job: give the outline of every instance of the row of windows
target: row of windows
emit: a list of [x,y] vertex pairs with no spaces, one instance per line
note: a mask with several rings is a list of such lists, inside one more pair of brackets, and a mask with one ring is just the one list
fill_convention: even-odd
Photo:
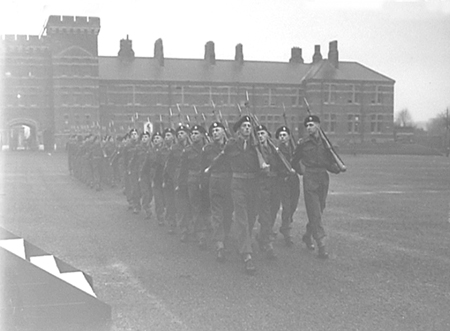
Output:
[[323,99],[325,104],[361,104],[363,97],[368,103],[375,104],[389,104],[393,103],[393,86],[373,85],[366,85],[362,89],[360,85],[348,84],[324,84]]
[[[386,115],[378,114],[373,114],[369,116],[370,130],[371,133],[381,133],[385,129],[384,120]],[[337,114],[324,114],[321,126],[324,131],[328,133],[335,133],[338,125],[337,118]],[[359,114],[348,114],[346,124],[348,133],[360,133],[361,118]]]
[[[170,91],[167,87],[154,87],[149,91],[144,92],[142,88],[135,88],[132,86],[125,86],[120,89],[116,87],[112,88],[101,88],[100,100],[101,104],[136,105],[161,105],[176,104],[188,106],[197,105],[212,105],[212,104],[228,106],[244,105],[247,97],[246,90],[229,87],[187,87],[183,86],[177,87]],[[301,104],[300,90],[295,89],[289,94],[281,94],[279,90],[267,88],[263,90],[254,90],[248,96],[252,105],[261,107],[276,106],[297,106]]]

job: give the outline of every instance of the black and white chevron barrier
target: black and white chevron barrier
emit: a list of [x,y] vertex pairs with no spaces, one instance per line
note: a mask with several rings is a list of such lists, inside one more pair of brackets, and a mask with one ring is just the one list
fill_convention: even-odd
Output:
[[0,227],[0,264],[3,274],[0,278],[0,293],[5,294],[0,306],[0,316],[4,316],[0,322],[0,330],[109,330],[111,322],[111,307],[98,299],[94,290],[92,277],[35,246],[23,239]]

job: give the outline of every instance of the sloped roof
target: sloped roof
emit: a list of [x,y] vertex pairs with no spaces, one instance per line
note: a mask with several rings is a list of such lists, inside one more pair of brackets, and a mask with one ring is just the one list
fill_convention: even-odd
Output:
[[211,65],[205,59],[172,59],[168,58],[164,59],[164,66],[160,66],[158,60],[154,58],[136,58],[128,62],[122,60],[118,57],[99,57],[99,62],[100,78],[107,80],[140,80],[174,82],[189,82],[238,83],[282,84],[293,84],[298,85],[309,70],[309,65],[275,62],[268,62],[246,61],[242,65],[235,61],[231,60],[216,60],[215,65]]
[[301,84],[303,79],[326,79],[349,80],[394,81],[366,67],[355,62],[339,62],[339,69],[334,68],[326,59],[316,64],[308,64],[280,62],[246,61],[242,64],[233,60],[216,60],[213,66],[203,59],[180,59],[164,58],[164,66],[160,66],[157,58],[135,58],[129,61],[124,61],[117,57],[110,57],[100,56],[99,61],[99,71],[100,79],[107,80],[159,81],[166,82],[185,82],[201,83],[205,82],[231,84],[235,83],[248,84],[277,84],[296,85]]
[[384,82],[395,83],[394,80],[369,68],[356,62],[340,61],[337,69],[326,59],[311,66],[309,72],[305,75],[304,80],[329,80],[352,81],[367,81]]

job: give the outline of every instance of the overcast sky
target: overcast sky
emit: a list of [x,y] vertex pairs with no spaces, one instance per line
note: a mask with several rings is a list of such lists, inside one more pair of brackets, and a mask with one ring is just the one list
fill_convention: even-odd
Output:
[[395,80],[394,109],[396,113],[405,108],[411,112],[414,122],[425,121],[450,108],[450,0],[274,0],[171,0],[130,0],[126,1],[102,0],[18,0],[2,0],[0,16],[0,35],[9,34],[40,35],[48,15],[91,16],[100,16],[99,55],[117,55],[120,40],[128,35],[133,41],[133,46],[136,56],[153,56],[154,42],[159,38],[163,39],[165,57],[178,58],[202,58],[206,41],[215,41],[216,59],[234,59],[235,45],[242,42],[245,60],[289,61],[292,46],[302,48],[304,61],[310,64],[315,45],[321,45],[322,57],[327,58],[329,41],[338,40],[339,55],[341,61],[355,61]]

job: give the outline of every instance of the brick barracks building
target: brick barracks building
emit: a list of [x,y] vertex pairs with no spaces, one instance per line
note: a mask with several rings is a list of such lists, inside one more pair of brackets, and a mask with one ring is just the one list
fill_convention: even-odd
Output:
[[[235,58],[231,60],[220,60],[215,57],[214,43],[210,41],[205,44],[204,58],[196,59],[165,58],[161,38],[154,43],[154,57],[135,57],[131,39],[120,40],[120,49],[117,56],[98,56],[98,35],[100,31],[100,18],[93,17],[49,16],[41,36],[5,35],[0,42],[1,94],[0,100],[2,148],[16,149],[26,145],[31,148],[44,147],[47,151],[63,148],[69,135],[93,132],[116,135],[124,133],[133,126],[142,130],[149,119],[156,130],[178,121],[203,122],[202,113],[209,125],[214,119],[212,103],[216,106],[216,114],[220,113],[232,124],[238,116],[238,104],[245,111],[246,94],[249,98],[249,108],[272,132],[286,121],[298,138],[303,132],[302,122],[307,113],[303,97],[307,98],[313,112],[321,117],[323,128],[331,139],[338,144],[356,143],[368,141],[379,142],[393,139],[393,101],[395,81],[356,62],[340,61],[337,41],[330,41],[327,60],[322,57],[320,46],[316,44],[312,62],[305,64],[300,47],[292,47],[290,59],[285,62],[245,61],[241,43],[236,46]],[[196,117],[194,105],[199,113]]]

